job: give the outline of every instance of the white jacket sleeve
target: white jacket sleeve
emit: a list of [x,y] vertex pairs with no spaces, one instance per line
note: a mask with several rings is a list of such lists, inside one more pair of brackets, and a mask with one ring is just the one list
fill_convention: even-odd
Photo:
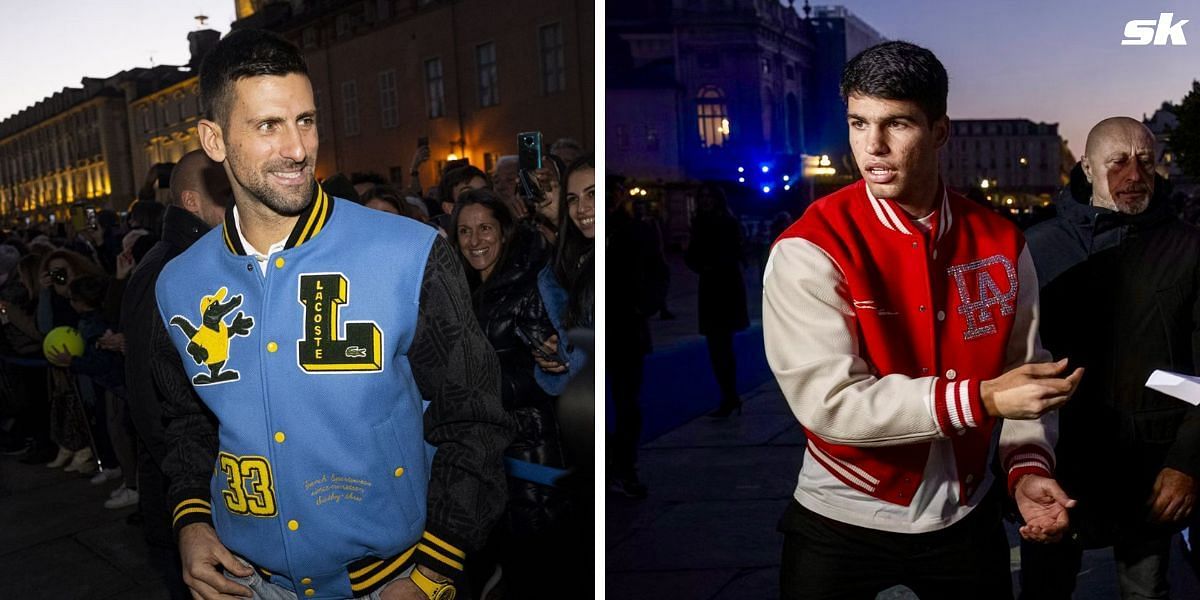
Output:
[[885,446],[925,442],[946,437],[969,427],[980,427],[986,420],[978,394],[978,383],[968,380],[950,381],[934,376],[917,378],[894,374],[877,377],[860,354],[856,317],[843,273],[831,257],[815,244],[802,238],[787,238],[774,244],[764,275],[763,328],[767,359],[795,416],[808,431],[834,443],[857,446]]

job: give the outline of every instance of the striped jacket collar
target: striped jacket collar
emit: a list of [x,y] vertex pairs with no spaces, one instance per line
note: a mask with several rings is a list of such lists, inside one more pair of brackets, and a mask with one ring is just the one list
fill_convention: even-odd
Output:
[[[325,193],[319,183],[314,183],[314,199],[299,216],[293,230],[285,242],[284,250],[298,246],[314,238],[328,222],[332,214],[334,202],[332,197]],[[246,255],[247,253],[242,245],[233,211],[234,204],[231,203],[226,212],[222,234],[226,247],[233,253],[237,255]]]
[[[863,186],[872,209],[882,225],[888,229],[906,235],[918,235],[919,233],[893,201],[875,198],[868,185],[864,181]],[[948,197],[948,192],[944,183],[938,182],[942,192],[942,198],[938,213],[935,242],[940,240],[950,228],[953,222],[953,217]]]

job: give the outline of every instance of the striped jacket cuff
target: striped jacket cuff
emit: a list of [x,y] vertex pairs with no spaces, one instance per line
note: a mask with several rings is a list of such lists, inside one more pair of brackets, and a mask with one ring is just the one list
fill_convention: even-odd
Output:
[[177,536],[180,530],[187,525],[195,523],[203,523],[212,524],[211,509],[211,504],[207,495],[202,496],[196,495],[177,502],[172,514],[172,528]]
[[454,536],[439,530],[425,530],[416,548],[415,562],[453,580],[458,579],[463,571],[466,554],[463,544]]
[[953,381],[938,377],[935,381],[933,393],[933,405],[935,417],[939,428],[944,436],[961,435],[970,429],[981,427],[989,423],[992,418],[983,407],[979,381],[971,379]]
[[1005,469],[1007,473],[1007,489],[1010,496],[1014,494],[1015,488],[1021,477],[1028,474],[1032,474],[1053,478],[1054,459],[1047,450],[1037,445],[1028,444],[1019,447],[1010,452],[1005,460]]

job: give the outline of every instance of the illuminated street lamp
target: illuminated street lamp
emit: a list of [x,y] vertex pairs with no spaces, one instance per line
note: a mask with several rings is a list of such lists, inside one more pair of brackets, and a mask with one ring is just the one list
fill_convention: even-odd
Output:
[[989,180],[985,178],[985,179],[981,180],[980,184],[979,184],[981,189],[986,190],[989,188]]

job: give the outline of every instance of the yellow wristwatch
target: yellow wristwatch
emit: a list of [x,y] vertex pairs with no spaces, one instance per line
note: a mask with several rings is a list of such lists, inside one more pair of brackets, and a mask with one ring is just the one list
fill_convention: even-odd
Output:
[[431,600],[454,600],[456,596],[456,589],[453,584],[448,581],[437,582],[431,579],[423,573],[419,569],[414,567],[410,575],[411,581]]

